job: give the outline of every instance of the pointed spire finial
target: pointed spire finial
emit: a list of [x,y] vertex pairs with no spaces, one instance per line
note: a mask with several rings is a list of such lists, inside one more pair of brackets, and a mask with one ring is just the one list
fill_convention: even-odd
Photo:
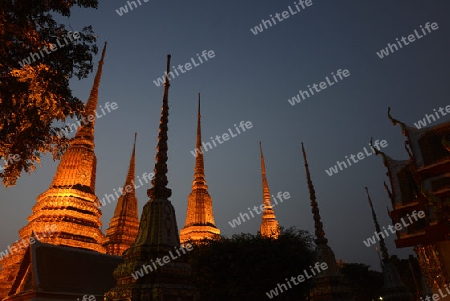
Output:
[[260,151],[261,167],[262,177],[263,199],[263,204],[264,206],[261,224],[260,227],[260,232],[263,237],[269,237],[277,239],[280,233],[279,225],[274,212],[273,207],[271,203],[271,196],[270,191],[267,180],[265,167],[265,163],[263,154],[262,149],[262,144],[260,140]]
[[391,113],[390,115],[391,109],[391,107],[388,107],[388,117],[390,121],[391,121],[394,126],[398,124],[399,124],[402,129],[402,134],[406,136],[407,131],[407,127],[406,124],[392,117]]
[[369,144],[373,150],[376,156],[377,155],[381,155],[383,159],[383,163],[385,167],[389,167],[388,158],[386,154],[382,151],[373,146],[373,139],[371,136]]
[[311,204],[313,216],[315,223],[315,233],[316,237],[315,241],[317,245],[325,245],[329,241],[325,237],[325,233],[323,229],[323,223],[321,222],[321,218],[318,206],[316,199],[315,191],[310,175],[310,173],[307,161],[306,154],[303,142],[302,143],[302,151],[304,160],[304,164],[306,171],[307,182],[310,195]]
[[260,149],[260,157],[261,161],[262,173],[264,175],[266,174],[265,169],[265,165],[262,149],[262,145],[261,141],[259,141]]
[[[129,168],[125,184],[122,191],[122,195],[127,194],[125,193],[135,194],[135,188],[134,184],[135,174],[135,152],[136,144],[137,132],[136,132],[134,137],[134,141],[132,153],[130,160]],[[131,191],[126,187],[128,186],[132,187]],[[127,189],[129,192],[126,192]]]
[[391,110],[391,107],[388,107],[388,112],[387,112],[389,120],[391,121],[394,126],[398,124],[400,124],[401,126],[405,125],[403,123],[396,119],[392,117],[391,112],[390,114]]
[[122,191],[122,195],[118,198],[113,217],[111,219],[109,223],[109,227],[106,231],[106,239],[103,245],[106,249],[107,254],[121,256],[125,250],[129,248],[135,240],[139,228],[138,209],[135,188],[135,154],[137,133],[134,134],[134,142],[127,176]]
[[[105,53],[106,53],[107,42],[105,42],[104,45],[102,52],[100,61],[99,61],[96,75],[94,79],[94,83],[88,101],[86,105],[86,111],[85,109],[86,116],[95,116],[96,114],[98,99],[98,89],[100,84],[100,80],[102,75],[102,70],[104,62]],[[92,123],[93,127],[95,123],[95,118]]]
[[169,54],[168,53],[167,58],[166,73],[164,86],[168,88],[169,87],[170,87],[169,75],[170,71],[169,72],[170,68],[170,63],[171,55]]
[[[375,226],[376,232],[381,233],[380,225],[379,225],[376,214],[374,210],[372,201],[370,197],[369,192],[367,187],[365,187],[366,192],[368,197],[369,204],[371,208],[372,215]],[[382,234],[380,241],[380,246],[382,254],[383,260],[387,260],[389,259],[389,255],[386,247],[383,235]]]
[[197,127],[196,148],[196,152],[197,152],[195,164],[194,175],[194,179],[193,186],[200,183],[203,185],[207,182],[205,182],[204,167],[204,162],[203,153],[201,150],[202,146],[201,129],[201,112],[200,110],[201,108],[200,93],[198,93],[198,114]]
[[167,176],[168,169],[167,168],[167,161],[168,157],[167,155],[168,147],[167,143],[168,137],[168,117],[169,113],[168,98],[168,90],[170,86],[168,74],[169,72],[171,55],[167,54],[167,63],[166,76],[164,86],[163,102],[159,128],[156,161],[154,169],[154,177],[152,181],[152,185],[153,187],[147,190],[147,195],[152,199],[160,198],[167,199],[171,196],[171,189],[167,188],[168,181]]
[[270,191],[268,185],[266,173],[264,155],[263,157],[262,145],[261,141],[259,143],[260,147],[260,151],[261,169],[262,175],[263,195],[263,199],[265,206],[266,207],[270,206],[271,208],[271,202]]
[[201,115],[200,104],[201,106],[200,97],[200,93],[198,93],[198,118],[200,119]]
[[212,199],[208,191],[208,186],[205,179],[204,163],[203,154],[201,150],[202,146],[201,131],[201,108],[200,93],[198,93],[198,106],[196,144],[196,149],[194,155],[196,158],[194,168],[194,178],[192,184],[192,190],[188,197],[188,203],[186,213],[185,225],[180,231],[180,240],[182,244],[191,241],[195,242],[205,239],[215,239],[219,237],[220,231],[215,225],[212,203]]
[[[106,50],[107,42],[105,42],[100,61],[99,61],[97,70],[89,97],[85,107],[84,116],[87,120],[83,121],[83,122],[79,128],[75,138],[80,138],[82,137],[89,140],[93,143],[94,137],[94,129],[96,118],[96,112],[98,104],[98,92],[100,84],[102,73],[102,69],[104,61]],[[90,118],[91,115],[95,118]]]

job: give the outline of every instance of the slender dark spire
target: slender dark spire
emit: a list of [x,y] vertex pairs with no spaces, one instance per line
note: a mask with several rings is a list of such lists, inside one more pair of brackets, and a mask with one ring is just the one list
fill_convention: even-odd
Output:
[[[376,214],[374,210],[372,201],[370,197],[369,192],[367,187],[365,187],[366,192],[368,197],[369,204],[371,208],[372,215],[375,226],[376,232],[381,233],[382,233],[381,230],[380,226],[378,222]],[[384,238],[382,235],[380,241],[380,246],[382,254],[383,260],[385,260],[389,259],[389,256],[388,251],[385,244]]]
[[388,251],[385,243],[383,234],[380,228],[367,187],[365,187],[368,198],[369,204],[371,208],[373,220],[375,225],[376,232],[381,233],[381,238],[377,235],[379,239],[382,256],[382,268],[384,281],[383,292],[383,296],[384,300],[395,301],[409,301],[413,300],[413,295],[409,292],[407,287],[405,286],[400,277],[397,269],[389,257]]
[[306,171],[307,182],[310,195],[312,211],[315,224],[315,240],[316,246],[315,251],[315,255],[317,262],[323,262],[327,264],[328,268],[314,277],[313,282],[313,286],[310,293],[311,300],[323,300],[329,301],[333,300],[348,301],[353,301],[351,290],[343,276],[340,273],[334,252],[328,244],[328,241],[325,236],[318,206],[316,199],[315,190],[311,178],[303,142],[302,144],[302,148],[304,163]]
[[302,153],[303,151],[304,164],[306,171],[307,182],[310,195],[311,204],[313,216],[315,223],[315,233],[316,237],[315,241],[317,245],[323,244],[327,244],[328,240],[325,237],[325,233],[323,229],[323,223],[321,222],[321,218],[318,206],[316,199],[315,191],[310,175],[310,173],[307,161],[306,154],[303,143],[302,141]]
[[200,99],[200,93],[198,93],[198,111],[197,130],[196,145],[196,149],[199,150],[196,157],[195,167],[194,174],[194,179],[193,186],[199,183],[203,184],[207,184],[205,183],[204,164],[204,159],[203,154],[201,151],[202,138],[201,137],[201,115],[200,108],[201,104]]
[[167,188],[168,181],[167,176],[167,163],[168,155],[167,157],[168,147],[167,143],[168,137],[168,118],[169,114],[168,97],[168,91],[170,86],[168,74],[170,71],[170,60],[171,56],[170,53],[167,57],[167,64],[165,81],[164,85],[164,89],[162,109],[160,121],[158,139],[156,159],[154,170],[155,177],[152,181],[152,188],[147,191],[148,196],[152,199],[160,198],[165,199],[169,198],[171,195],[171,189]]
[[[152,188],[148,189],[147,193],[150,199],[143,207],[137,236],[130,248],[123,253],[124,262],[119,265],[114,272],[117,285],[105,294],[106,300],[121,300],[126,299],[136,301],[169,300],[182,300],[191,301],[195,300],[195,290],[190,284],[192,279],[190,266],[187,262],[188,258],[182,255],[165,262],[164,267],[160,268],[149,263],[166,257],[180,247],[180,238],[177,225],[175,210],[170,200],[171,190],[167,188],[168,132],[168,99],[170,56],[168,54],[166,77],[164,88],[163,103],[159,130],[155,168],[154,169],[155,178],[152,182]],[[141,266],[151,269],[144,276],[137,280],[133,280],[130,276],[140,270]]]

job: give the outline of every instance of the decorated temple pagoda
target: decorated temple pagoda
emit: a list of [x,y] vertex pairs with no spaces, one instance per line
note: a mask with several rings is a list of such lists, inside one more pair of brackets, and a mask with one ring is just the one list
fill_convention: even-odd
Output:
[[384,184],[391,202],[392,208],[389,212],[393,224],[406,220],[421,211],[425,212],[425,217],[415,221],[403,229],[396,232],[397,237],[395,241],[397,248],[413,247],[417,255],[422,272],[426,277],[428,285],[436,292],[446,286],[450,281],[450,225],[449,221],[450,211],[450,179],[448,172],[450,165],[450,123],[439,124],[435,126],[418,129],[407,125],[391,116],[389,107],[388,116],[393,125],[399,125],[406,140],[404,144],[408,160],[396,160],[377,150],[377,154],[382,156],[386,167],[390,185]]
[[196,150],[198,150],[196,157],[194,171],[194,179],[192,183],[192,190],[188,197],[188,200],[185,225],[180,231],[180,240],[182,244],[190,240],[196,242],[206,239],[216,239],[220,237],[220,231],[215,224],[212,203],[212,199],[208,191],[208,186],[205,179],[204,162],[203,152],[201,150],[202,141],[201,134],[201,123],[200,100],[200,92],[198,98],[197,134],[196,141]]
[[325,235],[318,205],[316,198],[315,190],[312,182],[307,160],[306,153],[303,143],[302,144],[302,150],[307,181],[310,197],[315,228],[316,244],[315,253],[316,261],[320,263],[327,263],[328,268],[314,277],[313,282],[313,286],[310,295],[312,301],[353,301],[351,289],[344,276],[340,273],[334,252],[328,244],[328,240]]
[[267,180],[266,173],[264,157],[263,155],[261,141],[260,144],[260,152],[261,166],[262,180],[263,202],[262,219],[260,227],[260,234],[264,237],[270,237],[275,239],[278,238],[280,232],[279,225],[274,212],[273,208],[271,204],[271,196]]

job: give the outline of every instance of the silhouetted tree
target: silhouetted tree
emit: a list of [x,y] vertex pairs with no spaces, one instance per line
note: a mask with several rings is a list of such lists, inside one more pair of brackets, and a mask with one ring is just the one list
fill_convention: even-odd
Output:
[[67,140],[59,127],[55,126],[54,121],[65,121],[66,117],[80,116],[84,108],[83,103],[73,95],[68,82],[74,75],[80,79],[85,78],[93,69],[92,55],[97,54],[96,38],[90,25],[78,31],[60,22],[66,16],[68,21],[74,6],[85,8],[97,8],[98,0],[29,0],[25,1],[9,0],[1,0],[0,5],[0,171],[0,176],[5,186],[14,185],[22,171],[32,172],[43,154],[50,152],[56,160],[67,146]]
[[368,269],[371,267],[365,264],[355,263],[344,263],[340,268],[341,272],[348,281],[352,289],[353,296],[355,301],[367,301],[378,300],[379,297],[382,296],[383,278],[382,273]]
[[[208,241],[194,246],[194,250],[189,253],[189,259],[193,272],[194,285],[200,290],[200,301],[223,300],[229,301],[268,300],[266,293],[276,288],[278,284],[284,284],[293,277],[304,274],[304,270],[310,271],[309,266],[315,263],[314,261],[312,237],[305,231],[291,228],[286,230],[281,228],[281,234],[276,240],[264,238],[259,235],[245,234],[233,235],[231,239],[224,238],[214,241]],[[297,285],[291,284],[292,288],[289,288],[283,292],[278,291],[277,300],[305,300],[309,292],[311,282],[307,280]]]

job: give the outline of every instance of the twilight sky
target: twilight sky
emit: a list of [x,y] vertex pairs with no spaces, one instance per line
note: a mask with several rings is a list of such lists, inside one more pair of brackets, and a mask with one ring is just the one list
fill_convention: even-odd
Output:
[[[389,1],[315,1],[304,8],[292,1],[151,1],[140,0],[141,4],[121,16],[115,11],[128,3],[123,0],[100,1],[99,10],[79,10],[63,21],[76,31],[91,23],[97,35],[99,50],[107,39],[108,45],[99,94],[99,105],[115,101],[119,107],[97,120],[95,136],[97,161],[96,195],[101,199],[105,193],[112,194],[125,182],[134,134],[137,130],[136,177],[153,171],[163,89],[152,83],[165,72],[166,54],[172,53],[172,67],[195,61],[198,65],[171,80],[169,95],[169,181],[179,229],[184,226],[187,202],[193,178],[194,158],[191,152],[195,148],[197,92],[202,93],[202,140],[210,143],[211,137],[235,130],[234,124],[250,121],[253,127],[205,152],[206,178],[212,198],[216,224],[226,237],[238,232],[258,232],[261,219],[260,215],[232,229],[228,222],[262,202],[262,192],[258,141],[262,141],[269,186],[272,194],[289,191],[291,198],[273,207],[279,223],[285,227],[295,226],[313,232],[313,223],[300,143],[304,141],[326,235],[338,259],[367,264],[380,271],[375,247],[365,247],[362,241],[373,235],[374,228],[364,188],[369,187],[381,227],[391,225],[386,208],[392,208],[383,186],[386,171],[381,158],[372,154],[331,176],[324,172],[338,162],[367,149],[370,137],[388,142],[382,150],[395,159],[407,159],[400,128],[393,126],[387,117],[387,108],[392,106],[392,116],[412,126],[426,115],[450,104],[446,95],[450,94],[446,70],[450,70],[449,18],[450,2],[443,0],[429,2],[413,0]],[[0,251],[19,238],[18,232],[25,224],[38,195],[49,187],[58,163],[46,156],[33,175],[24,174],[14,188],[0,187]],[[381,59],[376,53],[415,31],[421,36]],[[86,101],[92,85],[94,73],[88,79],[71,81],[75,95]],[[320,89],[293,106],[287,101],[302,91],[326,81],[327,76],[332,84]],[[251,30],[277,13],[282,20],[255,35]],[[115,207],[116,202],[103,207],[103,232],[107,228]],[[387,240],[388,250],[404,259],[412,249],[396,250],[392,234]],[[148,186],[137,189],[140,212],[147,199]],[[428,22],[437,22],[438,28],[424,35],[421,29]],[[197,54],[214,51],[214,56],[200,64]],[[348,70],[347,77],[332,79],[339,69]],[[430,125],[450,120],[447,115]]]

